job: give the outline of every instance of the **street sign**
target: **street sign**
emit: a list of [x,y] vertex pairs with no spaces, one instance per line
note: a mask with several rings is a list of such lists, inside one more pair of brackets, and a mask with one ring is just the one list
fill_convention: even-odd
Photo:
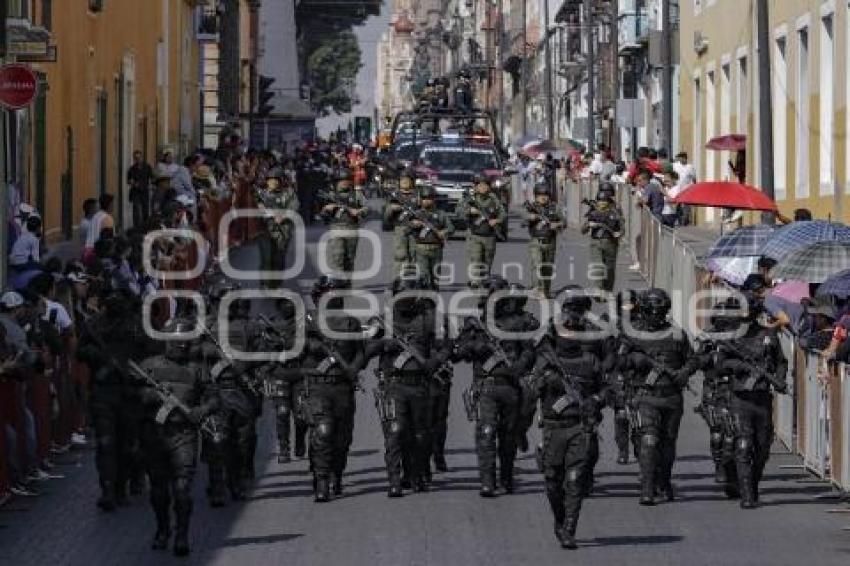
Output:
[[32,102],[35,97],[37,89],[37,79],[34,73],[28,66],[17,64],[7,64],[0,67],[0,105],[8,109],[18,109],[26,107]]
[[617,125],[622,128],[641,128],[645,126],[645,99],[617,99],[616,110]]

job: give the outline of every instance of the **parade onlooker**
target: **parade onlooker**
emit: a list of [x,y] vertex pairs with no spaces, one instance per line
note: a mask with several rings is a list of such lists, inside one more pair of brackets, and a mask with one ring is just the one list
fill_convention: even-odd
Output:
[[133,165],[128,169],[127,176],[127,183],[129,186],[129,199],[132,205],[133,226],[142,226],[146,225],[150,214],[150,199],[151,183],[154,177],[154,173],[152,168],[148,163],[144,161],[142,151],[136,150],[133,154]]
[[99,203],[100,209],[93,215],[91,219],[83,252],[83,260],[86,265],[90,265],[94,258],[94,250],[97,243],[105,234],[111,237],[114,233],[114,220],[112,215],[114,200],[113,194],[105,193],[99,199]]
[[11,251],[8,259],[9,267],[17,271],[24,271],[39,267],[41,254],[41,230],[42,226],[41,219],[36,216],[31,216],[26,221],[26,230],[22,232],[12,245]]

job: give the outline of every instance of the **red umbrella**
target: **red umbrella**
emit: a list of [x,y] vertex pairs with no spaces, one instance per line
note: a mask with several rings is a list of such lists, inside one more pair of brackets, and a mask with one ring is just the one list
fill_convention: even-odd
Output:
[[732,182],[701,182],[693,185],[678,195],[673,201],[674,203],[748,210],[777,211],[776,203],[758,189],[750,186]]
[[720,136],[713,138],[706,144],[706,148],[708,149],[720,151],[738,151],[746,149],[746,136],[741,134],[730,134],[728,135]]

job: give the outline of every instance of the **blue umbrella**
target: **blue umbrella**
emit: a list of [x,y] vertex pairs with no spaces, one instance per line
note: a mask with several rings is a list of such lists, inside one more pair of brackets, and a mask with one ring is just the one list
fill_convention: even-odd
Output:
[[761,255],[767,256],[780,262],[795,251],[819,242],[833,242],[850,243],[850,227],[842,224],[820,220],[795,222],[777,230],[760,251]]
[[820,297],[831,296],[844,299],[850,298],[850,268],[834,274],[821,284],[816,291],[816,297]]
[[770,240],[776,229],[773,225],[757,224],[742,227],[723,235],[713,244],[707,255],[708,258],[727,257],[738,257],[759,256],[762,247]]

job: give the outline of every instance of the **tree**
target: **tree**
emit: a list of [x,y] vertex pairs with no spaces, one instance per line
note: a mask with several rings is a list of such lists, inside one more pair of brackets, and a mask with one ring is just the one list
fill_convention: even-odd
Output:
[[323,41],[318,42],[307,57],[306,68],[311,90],[311,100],[314,110],[321,116],[327,116],[332,111],[338,114],[350,112],[354,102],[352,98],[353,90],[352,86],[362,65],[361,57],[362,53],[354,33],[349,30],[325,37]]

